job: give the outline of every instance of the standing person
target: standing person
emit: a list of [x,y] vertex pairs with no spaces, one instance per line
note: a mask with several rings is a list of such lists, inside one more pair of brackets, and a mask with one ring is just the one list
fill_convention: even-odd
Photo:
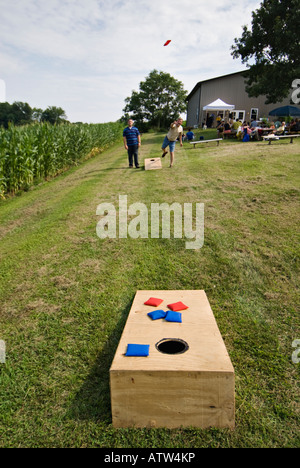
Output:
[[128,127],[124,128],[123,134],[124,148],[128,151],[129,167],[133,167],[133,159],[134,157],[135,168],[139,168],[138,154],[138,150],[141,145],[141,138],[139,130],[132,124],[134,123],[132,119],[128,119]]
[[162,157],[164,157],[167,153],[167,151],[165,151],[166,147],[169,146],[170,154],[170,167],[173,167],[174,162],[175,144],[177,139],[179,138],[181,148],[183,146],[182,139],[183,129],[182,125],[183,119],[179,118],[175,121],[175,122],[171,123],[170,128],[163,142],[162,147],[163,152]]

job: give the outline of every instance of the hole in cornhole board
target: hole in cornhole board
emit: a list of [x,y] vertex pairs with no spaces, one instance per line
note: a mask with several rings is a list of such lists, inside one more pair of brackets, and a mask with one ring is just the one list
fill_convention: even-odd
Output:
[[174,338],[166,338],[156,343],[156,349],[162,353],[165,354],[170,354],[172,355],[185,353],[189,348],[188,344],[183,340],[182,339]]

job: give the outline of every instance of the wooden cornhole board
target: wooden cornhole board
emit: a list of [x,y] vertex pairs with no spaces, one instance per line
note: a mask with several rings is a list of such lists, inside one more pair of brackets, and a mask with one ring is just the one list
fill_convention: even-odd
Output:
[[[233,429],[235,424],[235,388],[233,367],[204,290],[142,291],[137,292],[110,369],[110,377],[112,420],[114,427],[160,427],[173,428],[189,426],[203,428],[213,427]],[[181,300],[188,308],[182,312],[182,323],[168,322],[163,319],[153,321],[148,317],[147,313],[157,309],[168,310],[167,305]],[[188,349],[180,354],[166,354],[159,351],[155,345],[165,338],[180,339],[187,343]],[[150,345],[149,357],[129,357],[125,355],[129,343]],[[151,297],[163,299],[163,303],[156,308],[143,304]]]
[[151,159],[145,159],[144,164],[145,162],[145,170],[149,170],[162,169],[162,167],[161,158],[153,158]]

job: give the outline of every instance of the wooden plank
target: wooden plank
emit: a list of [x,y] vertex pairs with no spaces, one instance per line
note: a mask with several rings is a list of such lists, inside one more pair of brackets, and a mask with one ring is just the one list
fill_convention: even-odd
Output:
[[198,141],[194,142],[190,142],[190,144],[193,144],[195,149],[195,145],[198,144],[213,142],[217,142],[217,146],[220,144],[218,143],[224,139],[221,138],[219,139],[203,140]]
[[300,135],[296,135],[298,134],[294,135],[285,135],[279,136],[281,135],[271,136],[264,136],[263,139],[269,141],[269,143],[270,145],[273,140],[278,140],[288,138],[290,138],[290,143],[293,143],[293,139],[299,137]]
[[290,138],[290,143],[293,143],[293,139],[299,137],[300,135],[282,135],[284,136],[279,136],[279,139]]
[[[113,426],[118,427],[167,427],[171,428],[183,426],[206,427],[234,427],[234,370],[204,290],[196,291],[138,291],[136,295],[114,358],[110,371],[111,399]],[[151,320],[146,313],[156,309],[168,310],[167,305],[180,300],[190,308],[182,312],[182,323],[171,323],[164,320]],[[183,339],[188,345],[187,351],[180,354],[164,354],[156,348],[157,343],[165,338]],[[150,345],[149,357],[125,357],[128,343]],[[158,308],[143,305],[150,296],[165,299]]]
[[291,134],[287,135],[278,135],[279,138],[295,138],[300,137],[300,134]]
[[145,170],[149,170],[162,169],[162,167],[161,158],[153,158],[151,159],[145,159],[144,164],[145,162]]
[[111,382],[113,394],[112,405],[113,427],[163,427],[168,428],[189,427],[206,428],[213,427],[234,429],[234,402],[233,398],[234,388],[234,381],[231,374],[225,374],[178,371],[160,372],[131,371],[114,373]]

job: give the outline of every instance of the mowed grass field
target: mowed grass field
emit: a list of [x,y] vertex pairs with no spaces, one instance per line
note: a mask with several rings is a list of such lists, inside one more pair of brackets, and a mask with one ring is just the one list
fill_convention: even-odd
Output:
[[[127,156],[121,143],[52,180],[41,184],[16,197],[0,202],[0,339],[6,342],[6,363],[0,365],[0,447],[198,448],[203,447],[299,447],[299,364],[292,361],[293,341],[300,339],[299,288],[299,166],[300,140],[291,144],[286,141],[272,143],[223,141],[218,148],[214,143],[193,149],[188,143],[176,148],[175,166],[170,170],[168,156],[163,161],[163,170],[127,169]],[[111,422],[109,370],[136,291],[148,289],[205,289],[236,373],[236,427],[234,431],[223,429],[114,429]],[[184,239],[98,239],[96,210],[99,203],[110,202],[118,209],[119,195],[127,195],[129,205],[138,201],[150,208],[151,203],[205,203],[205,240],[201,250],[186,250]],[[160,148],[164,134],[143,134],[140,161],[142,167],[144,158],[161,156]],[[168,388],[159,388],[156,393],[166,392]]]

